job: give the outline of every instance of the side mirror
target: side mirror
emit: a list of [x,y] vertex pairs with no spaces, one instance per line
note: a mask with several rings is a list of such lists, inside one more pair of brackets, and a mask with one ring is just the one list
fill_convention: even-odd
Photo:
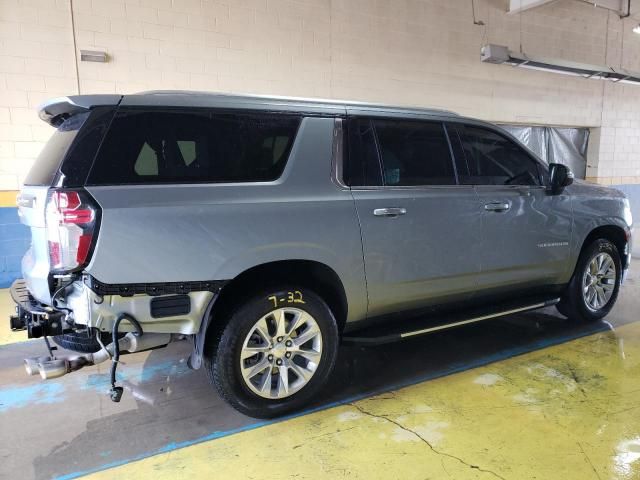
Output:
[[549,176],[550,182],[549,189],[551,194],[558,194],[562,192],[565,187],[571,185],[574,179],[574,176],[570,169],[565,165],[557,163],[551,163],[549,166]]

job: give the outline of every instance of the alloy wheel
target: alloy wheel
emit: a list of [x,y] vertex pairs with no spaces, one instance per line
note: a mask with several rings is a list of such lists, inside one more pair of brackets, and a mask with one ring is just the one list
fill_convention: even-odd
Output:
[[261,397],[271,399],[281,399],[294,394],[304,387],[312,378],[319,364],[322,353],[322,334],[316,320],[307,312],[297,308],[286,307],[273,310],[262,317],[253,325],[245,339],[240,353],[240,367],[243,379],[250,390]]
[[583,289],[583,296],[585,303],[589,309],[596,311],[601,309],[608,303],[612,296],[614,291],[616,279],[616,267],[613,258],[608,253],[602,252],[593,257],[584,273],[582,285]]

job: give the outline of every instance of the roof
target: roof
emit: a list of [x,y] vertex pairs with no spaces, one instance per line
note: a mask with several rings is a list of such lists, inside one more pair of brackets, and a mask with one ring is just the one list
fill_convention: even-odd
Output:
[[59,124],[62,119],[79,112],[87,111],[93,107],[108,105],[137,106],[194,107],[280,111],[284,111],[322,115],[343,115],[347,113],[360,113],[399,116],[413,115],[418,116],[459,117],[456,113],[442,109],[408,107],[351,101],[272,96],[249,95],[173,90],[159,90],[123,95],[82,95],[54,98],[39,106],[39,115],[41,119],[53,125]]

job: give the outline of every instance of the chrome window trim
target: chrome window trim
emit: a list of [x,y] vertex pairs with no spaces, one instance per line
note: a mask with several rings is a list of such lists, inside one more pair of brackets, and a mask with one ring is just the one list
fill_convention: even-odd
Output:
[[356,191],[383,190],[388,190],[392,191],[397,190],[405,190],[409,191],[418,190],[441,189],[472,189],[476,186],[472,185],[420,185],[416,186],[361,186],[351,187],[351,190]]

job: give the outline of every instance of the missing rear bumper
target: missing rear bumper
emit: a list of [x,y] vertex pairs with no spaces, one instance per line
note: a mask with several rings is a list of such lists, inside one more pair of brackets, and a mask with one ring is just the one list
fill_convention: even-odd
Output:
[[35,300],[28,291],[25,280],[15,280],[10,289],[10,293],[12,298],[16,305],[16,314],[10,316],[10,326],[12,330],[26,329],[28,333],[28,338],[39,338],[45,336],[50,336],[61,335],[65,330],[65,326],[66,313],[40,303]]

